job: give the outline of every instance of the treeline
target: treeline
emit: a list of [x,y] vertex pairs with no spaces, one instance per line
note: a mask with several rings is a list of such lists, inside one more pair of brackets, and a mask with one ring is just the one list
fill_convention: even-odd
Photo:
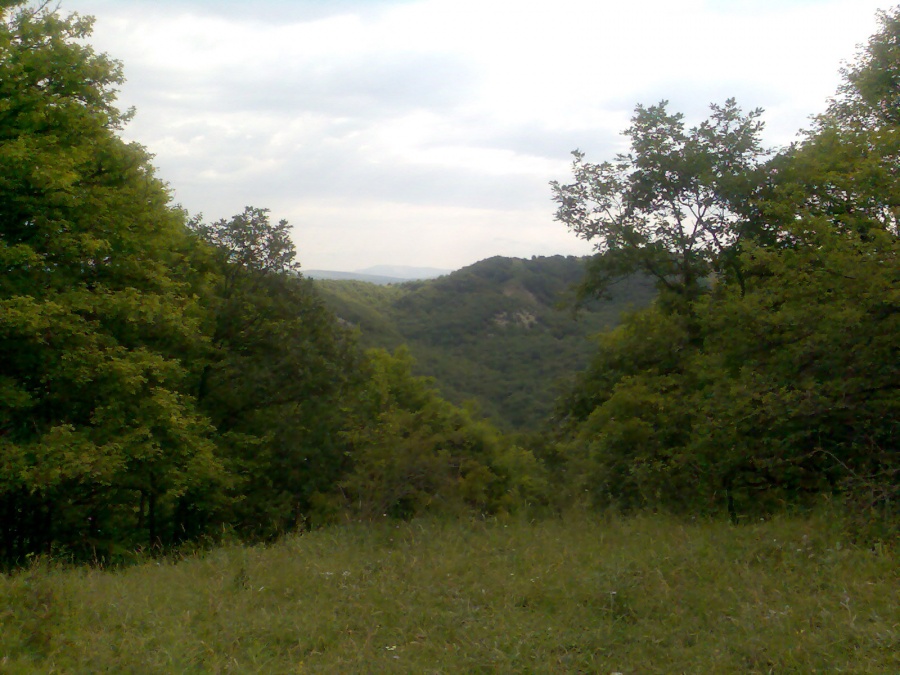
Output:
[[661,296],[650,309],[633,314],[621,327],[603,337],[595,361],[558,407],[556,437],[594,503],[626,509],[652,507],[697,513],[730,512],[734,519],[787,505],[808,503],[811,496],[842,495],[856,517],[878,537],[898,532],[900,394],[900,10],[880,15],[880,29],[843,73],[843,82],[826,110],[796,143],[774,154],[761,145],[761,111],[743,112],[733,99],[712,108],[709,118],[691,129],[665,103],[637,107],[629,128],[630,150],[609,162],[593,164],[576,151],[571,185],[553,184],[558,218],[582,238],[597,242],[597,252],[581,289],[585,297],[602,294],[612,280],[638,270],[656,279]]
[[[847,70],[835,100],[796,144],[775,154],[762,149],[760,111],[744,113],[733,100],[714,107],[708,120],[691,129],[664,104],[637,108],[627,135],[632,149],[612,161],[594,165],[576,152],[573,183],[552,185],[560,221],[598,247],[579,290],[584,301],[604,295],[613,281],[637,275],[655,280],[658,299],[600,338],[594,361],[559,402],[553,422],[542,434],[506,437],[466,408],[446,402],[427,379],[414,376],[408,351],[363,350],[298,270],[288,225],[256,207],[212,224],[174,208],[144,149],[116,135],[130,116],[114,107],[122,66],[87,47],[91,21],[6,2],[0,34],[0,561],[19,565],[34,553],[101,561],[228,533],[257,540],[338,518],[408,517],[426,511],[493,513],[527,507],[560,508],[589,496],[594,505],[624,509],[659,508],[692,513],[730,513],[734,519],[827,496],[845,499],[862,523],[880,538],[897,525],[900,401],[900,266],[898,262],[900,199],[900,12],[881,15],[881,29]],[[420,324],[438,337],[457,328],[450,313]],[[506,291],[540,297],[545,288],[518,283]],[[495,308],[477,308],[494,331],[501,331]],[[474,277],[447,283],[487,283]]]
[[266,209],[249,208],[232,218],[209,224],[172,206],[166,186],[156,178],[145,149],[116,135],[130,115],[115,108],[115,89],[122,82],[121,65],[86,46],[91,20],[7,4],[0,30],[0,496],[0,560],[19,564],[32,554],[103,560],[228,532],[259,540],[342,513],[358,516],[407,515],[428,507],[508,509],[531,464],[526,452],[510,446],[489,427],[438,397],[427,380],[413,376],[405,353],[363,352],[298,271],[287,222],[272,223]]

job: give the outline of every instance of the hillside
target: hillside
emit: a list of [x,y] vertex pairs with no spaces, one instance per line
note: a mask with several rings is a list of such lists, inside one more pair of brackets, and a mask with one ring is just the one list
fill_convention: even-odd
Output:
[[341,319],[359,328],[363,345],[393,348],[406,343],[417,361],[420,373],[434,376],[443,394],[456,403],[474,399],[482,410],[504,428],[522,430],[534,428],[548,415],[557,392],[555,383],[584,368],[594,347],[588,337],[615,325],[624,310],[645,306],[653,296],[652,283],[638,277],[621,284],[611,301],[594,302],[574,317],[572,311],[561,307],[582,275],[582,258],[554,256],[525,259],[493,257],[437,279],[389,285],[377,285],[360,281],[316,280],[326,302]]

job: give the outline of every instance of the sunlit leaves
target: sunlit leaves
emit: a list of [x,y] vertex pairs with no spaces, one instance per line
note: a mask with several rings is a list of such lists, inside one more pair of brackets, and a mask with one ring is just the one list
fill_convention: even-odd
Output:
[[0,294],[0,393],[0,437],[3,447],[0,506],[22,516],[0,536],[0,556],[9,557],[58,544],[83,552],[104,542],[153,542],[172,529],[173,502],[188,483],[213,484],[221,470],[214,458],[208,421],[198,413],[188,390],[189,371],[183,366],[198,339],[199,312],[184,275],[184,256],[189,244],[182,213],[169,207],[166,187],[154,177],[145,151],[118,138],[114,132],[128,118],[115,108],[116,87],[122,82],[121,66],[85,45],[92,21],[75,16],[64,18],[44,6],[12,13],[0,26]]

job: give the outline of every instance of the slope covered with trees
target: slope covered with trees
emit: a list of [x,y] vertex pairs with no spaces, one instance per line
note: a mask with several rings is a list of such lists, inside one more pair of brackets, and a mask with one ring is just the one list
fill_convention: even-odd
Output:
[[691,129],[663,103],[648,108],[638,106],[628,131],[632,149],[607,163],[591,164],[576,152],[573,184],[553,184],[559,219],[582,237],[598,244],[584,293],[603,293],[609,280],[638,270],[654,276],[661,291],[658,302],[603,338],[593,363],[561,403],[559,435],[597,502],[625,507],[662,506],[691,512],[728,509],[735,518],[754,510],[805,501],[807,495],[841,492],[860,514],[882,525],[897,521],[900,418],[900,235],[898,228],[900,147],[895,105],[900,15],[881,15],[881,30],[844,73],[844,82],[832,104],[803,138],[781,154],[767,153],[761,148],[759,111],[744,114],[733,100],[712,108],[710,118]]
[[[328,514],[354,485],[366,486],[365,499],[388,511],[409,514],[428,507],[439,489],[444,504],[469,503],[493,509],[515,485],[503,464],[507,451],[482,423],[446,402],[411,373],[403,354],[365,353],[321,301],[312,283],[299,275],[287,222],[272,223],[267,210],[249,207],[232,218],[209,224],[174,207],[142,147],[122,141],[117,133],[129,118],[115,107],[116,87],[122,82],[121,65],[87,47],[92,21],[76,16],[65,18],[45,5],[30,9],[7,1],[0,25],[0,374],[0,561],[19,564],[39,552],[80,559],[109,560],[141,548],[160,548],[226,530],[251,538],[268,538],[305,524],[313,513]],[[413,437],[430,444],[394,472],[402,477],[424,462],[430,471],[444,471],[445,480],[420,482],[413,494],[395,492],[396,481],[376,480],[366,472],[396,439]]]
[[589,338],[618,324],[622,312],[646,306],[656,292],[647,276],[636,276],[618,283],[607,300],[584,302],[576,317],[573,313],[574,289],[584,276],[584,259],[555,256],[524,259],[497,257],[487,259],[438,279],[387,286],[350,281],[315,281],[326,303],[343,319],[359,329],[362,343],[391,349],[405,343],[416,360],[418,372],[435,377],[438,387],[451,400],[459,404],[469,400],[506,430],[535,430],[545,423],[563,380],[586,366],[593,347]]
[[[881,16],[881,28],[845,71],[835,99],[796,144],[776,154],[761,147],[761,112],[744,112],[733,99],[712,107],[709,118],[692,128],[664,102],[634,110],[628,152],[597,165],[576,152],[571,184],[552,184],[560,222],[598,246],[585,275],[575,258],[490,259],[438,280],[394,286],[309,281],[299,274],[287,223],[256,207],[212,224],[173,206],[144,149],[118,136],[129,117],[114,106],[122,67],[89,47],[90,21],[18,2],[0,2],[0,548],[3,565],[20,565],[36,554],[103,562],[228,532],[254,541],[334,519],[408,518],[425,511],[491,513],[576,506],[585,494],[598,506],[745,516],[809,503],[823,495],[843,499],[857,535],[893,542],[900,530],[900,220],[900,10]],[[544,418],[556,378],[585,364],[538,435],[504,435],[459,401],[472,397],[510,428],[530,428]],[[560,292],[579,282],[580,323],[554,307]],[[613,330],[623,305],[635,309]],[[437,376],[442,393],[420,371]],[[582,336],[603,331],[593,345]]]

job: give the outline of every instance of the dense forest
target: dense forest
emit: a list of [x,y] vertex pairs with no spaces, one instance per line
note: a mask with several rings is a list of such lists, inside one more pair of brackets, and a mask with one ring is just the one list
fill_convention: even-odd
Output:
[[392,350],[404,345],[415,360],[414,373],[431,376],[440,393],[456,405],[472,404],[502,430],[509,432],[539,431],[548,422],[555,399],[576,373],[585,369],[594,350],[592,337],[615,326],[624,312],[647,307],[657,292],[647,276],[634,275],[617,284],[611,300],[585,302],[576,312],[574,288],[582,277],[585,260],[571,256],[534,257],[529,260],[495,256],[436,279],[378,286],[361,281],[323,280],[314,281],[326,305],[342,320],[358,330],[361,345]]
[[[6,1],[0,36],[0,560],[14,566],[41,552],[70,560],[112,560],[230,534],[252,541],[339,519],[406,518],[429,510],[447,513],[556,512],[575,506],[729,515],[734,520],[828,500],[842,503],[855,533],[885,541],[898,536],[900,469],[900,11],[880,16],[880,29],[844,71],[835,96],[796,143],[775,153],[762,147],[762,110],[743,111],[734,99],[710,106],[709,118],[692,127],[665,102],[634,109],[626,152],[597,164],[575,151],[571,183],[550,186],[560,224],[597,247],[579,279],[563,257],[544,261],[559,270],[532,276],[523,261],[493,260],[425,285],[358,288],[353,294],[303,278],[286,221],[274,222],[265,208],[248,207],[231,218],[209,223],[174,206],[145,149],[119,137],[130,116],[115,106],[123,66],[88,47],[91,20]],[[534,434],[509,436],[459,400],[477,394],[486,412],[513,429],[542,418],[539,404],[529,400],[536,376],[552,389],[550,363],[575,363],[585,352],[557,346],[571,316],[546,310],[570,281],[588,326],[611,327],[606,300],[622,280],[647,280],[620,325],[585,344],[591,353]],[[524,330],[539,323],[543,342],[489,340]],[[461,385],[463,369],[485,381],[470,390]],[[441,300],[464,287],[471,306]],[[432,372],[445,395],[417,372]],[[389,322],[375,307],[390,307]]]

